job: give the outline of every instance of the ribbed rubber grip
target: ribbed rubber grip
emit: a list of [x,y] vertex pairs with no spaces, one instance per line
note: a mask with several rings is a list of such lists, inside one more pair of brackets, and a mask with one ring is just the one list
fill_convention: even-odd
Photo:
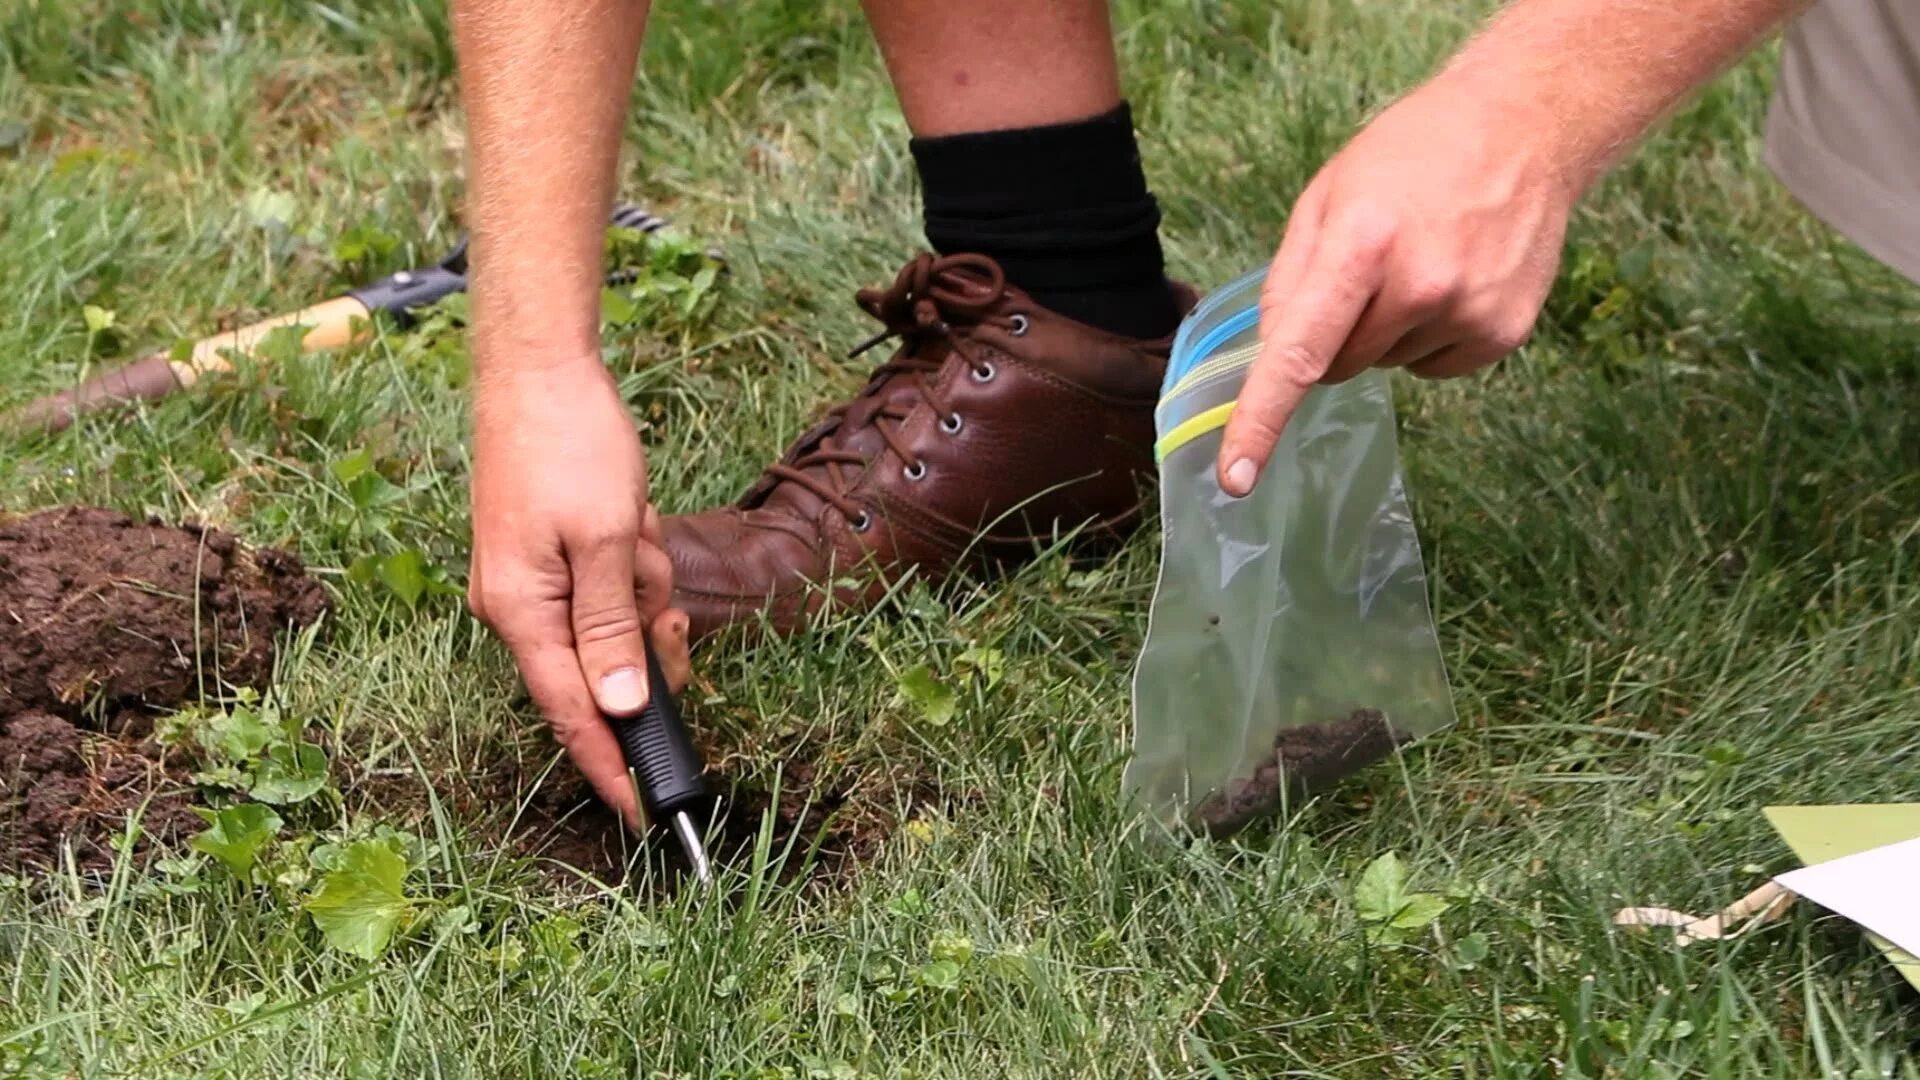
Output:
[[645,649],[649,686],[649,702],[637,716],[629,718],[608,717],[628,764],[640,782],[642,794],[654,816],[660,817],[711,797],[704,780],[704,764],[691,741],[658,660],[649,641]]

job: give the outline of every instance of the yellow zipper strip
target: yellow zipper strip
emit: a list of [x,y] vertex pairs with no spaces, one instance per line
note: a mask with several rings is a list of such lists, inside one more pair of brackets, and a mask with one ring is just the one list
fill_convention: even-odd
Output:
[[1205,434],[1225,426],[1237,405],[1237,401],[1231,401],[1203,411],[1180,423],[1155,443],[1155,462],[1163,461],[1169,453]]

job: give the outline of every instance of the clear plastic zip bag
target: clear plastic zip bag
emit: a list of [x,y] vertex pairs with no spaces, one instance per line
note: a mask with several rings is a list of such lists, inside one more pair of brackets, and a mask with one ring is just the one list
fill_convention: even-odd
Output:
[[1223,429],[1257,350],[1258,297],[1265,271],[1256,271],[1209,295],[1180,327],[1156,416],[1163,531],[1162,567],[1133,687],[1134,753],[1125,775],[1125,788],[1159,816],[1223,835],[1452,723],[1454,713],[1429,604],[1423,563],[1402,480],[1391,398],[1384,374],[1375,372],[1311,391],[1290,421],[1253,494],[1237,500],[1218,487],[1215,466]]

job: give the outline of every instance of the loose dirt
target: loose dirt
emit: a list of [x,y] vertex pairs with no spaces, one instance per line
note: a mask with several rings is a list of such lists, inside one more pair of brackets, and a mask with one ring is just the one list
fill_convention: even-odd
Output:
[[0,726],[0,867],[10,870],[47,868],[59,864],[63,840],[71,847],[75,865],[84,870],[105,870],[113,863],[116,846],[127,836],[129,820],[138,821],[131,852],[138,859],[157,841],[172,843],[201,828],[201,820],[189,809],[193,793],[178,768],[170,768],[154,742],[85,731],[64,719],[41,711],[18,714]]
[[317,620],[328,605],[325,591],[290,554],[246,548],[221,530],[138,520],[103,508],[64,508],[0,520],[0,866],[47,866],[57,861],[61,837],[71,837],[77,863],[90,870],[106,866],[131,814],[142,822],[135,850],[197,830],[201,822],[188,809],[193,793],[179,767],[166,763],[159,747],[147,739],[152,715],[228,687],[262,687],[272,674],[274,639],[280,631]]
[[229,534],[210,528],[171,526],[102,509],[66,508],[0,521],[0,717],[36,709],[79,720],[83,714],[106,717],[125,709],[166,709],[222,685],[259,687],[270,677],[276,632],[317,620],[328,602],[322,586],[306,576],[297,558],[277,551],[244,548]]
[[1281,806],[1287,799],[1316,791],[1389,754],[1412,737],[1391,725],[1381,711],[1360,708],[1341,719],[1326,724],[1299,725],[1283,729],[1275,738],[1273,757],[1264,760],[1251,776],[1231,781],[1223,791],[1216,792],[1197,806],[1195,816],[1211,835],[1226,835]]

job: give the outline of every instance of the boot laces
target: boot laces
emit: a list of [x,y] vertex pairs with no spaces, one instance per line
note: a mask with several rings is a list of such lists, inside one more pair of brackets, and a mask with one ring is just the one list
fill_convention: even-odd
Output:
[[1006,280],[998,264],[986,256],[967,254],[938,256],[923,252],[903,267],[890,287],[860,289],[855,298],[861,308],[882,322],[885,329],[850,352],[855,357],[895,337],[902,343],[891,358],[874,369],[864,389],[855,398],[832,409],[776,463],[768,466],[763,477],[770,488],[787,481],[809,490],[860,528],[869,520],[864,510],[847,495],[860,474],[869,463],[869,455],[845,446],[841,437],[872,428],[915,478],[926,471],[901,440],[898,426],[912,414],[913,402],[889,399],[900,378],[943,420],[952,413],[931,383],[951,354],[965,360],[976,379],[992,378],[993,366],[975,357],[966,330],[993,309],[1005,295]]

